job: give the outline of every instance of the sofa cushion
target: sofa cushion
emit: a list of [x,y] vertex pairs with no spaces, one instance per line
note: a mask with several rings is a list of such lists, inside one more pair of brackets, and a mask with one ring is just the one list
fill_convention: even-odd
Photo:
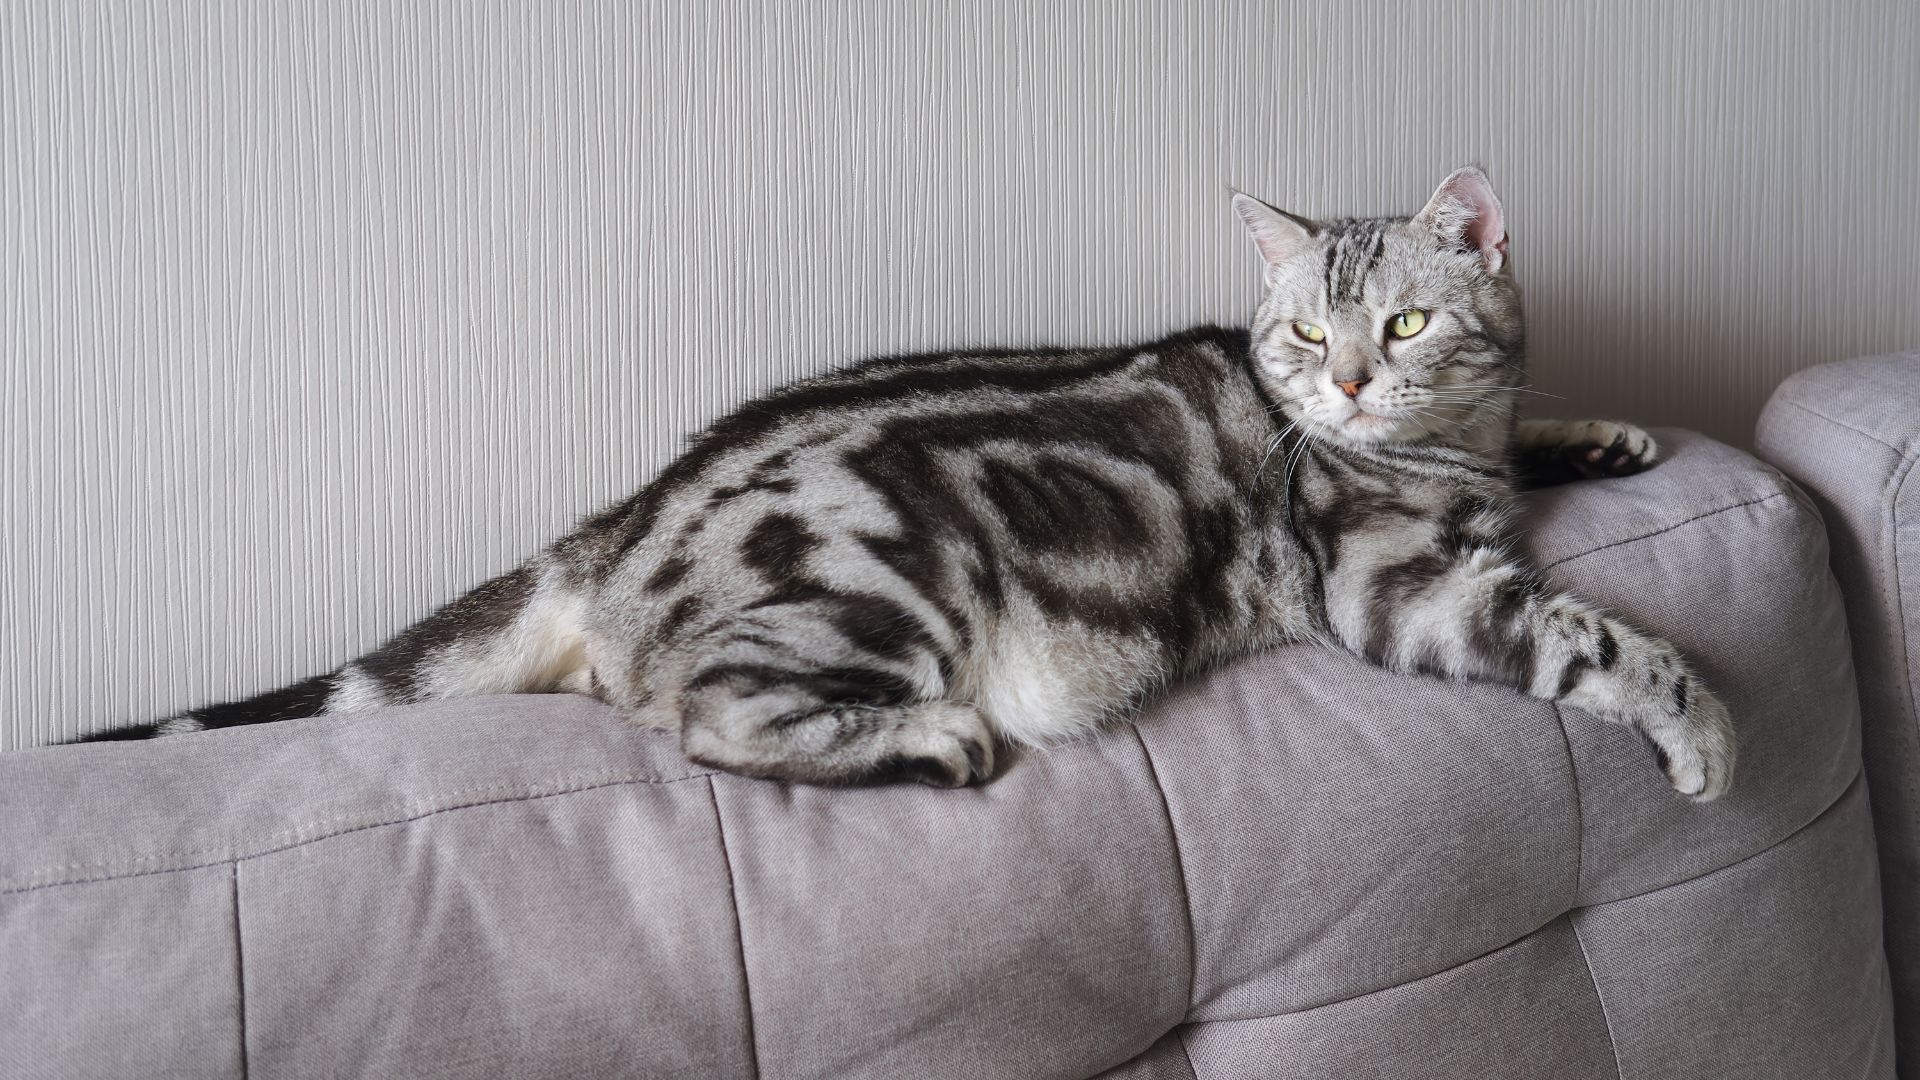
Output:
[[[1707,439],[1666,431],[1672,460],[1640,477],[1572,485],[1535,496],[1533,546],[1556,580],[1676,638],[1729,701],[1744,743],[1733,793],[1704,807],[1675,795],[1634,733],[1491,686],[1390,676],[1343,654],[1302,646],[1250,657],[1171,691],[1136,721],[1083,743],[1023,756],[987,788],[820,791],[713,774],[685,763],[670,738],[628,728],[609,710],[579,697],[498,697],[125,743],[29,750],[0,756],[0,941],[61,940],[89,949],[76,928],[109,902],[128,934],[166,956],[166,998],[75,976],[92,962],[54,955],[0,984],[0,1063],[11,1076],[113,1073],[111,1051],[157,1023],[170,1030],[145,1075],[215,1075],[223,1068],[175,1048],[242,1047],[241,1064],[292,1075],[342,1061],[361,1074],[570,1075],[587,1072],[797,1076],[1089,1075],[1137,1058],[1153,1070],[1192,1067],[1162,1036],[1178,1022],[1275,1024],[1280,1016],[1374,1016],[1327,1007],[1439,976],[1527,941],[1563,945],[1568,911],[1645,895],[1749,860],[1821,817],[1858,773],[1851,672],[1817,518],[1776,472]],[[179,954],[170,944],[231,923],[230,949]],[[232,886],[182,898],[164,885],[210,872]],[[1870,904],[1831,915],[1848,933],[1878,933]],[[1563,947],[1515,967],[1573,979]],[[1831,872],[1858,881],[1873,870],[1855,855]],[[1592,1061],[1591,1018],[1569,1060]],[[1686,961],[1684,948],[1619,964]],[[1873,1039],[1871,1007],[1853,1021]]]
[[1317,1080],[1324,1077],[1441,1080],[1526,1076],[1567,1080],[1617,1080],[1614,1051],[1596,991],[1570,920],[1563,916],[1518,941],[1431,976],[1311,1008],[1267,1016],[1195,1024],[1183,1030],[1184,1046],[1198,1076]]
[[1686,1077],[1887,1077],[1894,1064],[1886,1029],[1885,971],[1875,922],[1830,916],[1875,907],[1872,875],[1857,872],[1872,859],[1863,786],[1858,782],[1818,821],[1757,857],[1651,893],[1576,910],[1520,940],[1427,977],[1299,1011],[1187,1025],[1102,1080],[1194,1080],[1204,1077],[1478,1080],[1489,1077],[1550,1077],[1556,1080]]
[[1750,457],[1694,434],[1661,431],[1671,460],[1640,476],[1553,488],[1533,497],[1531,546],[1553,580],[1677,641],[1729,705],[1743,746],[1733,791],[1711,804],[1695,804],[1670,791],[1648,745],[1631,729],[1533,700],[1510,688],[1389,675],[1347,655],[1305,646],[1247,659],[1169,693],[1138,725],[1167,797],[1193,902],[1198,968],[1193,1018],[1213,1020],[1313,1007],[1442,970],[1520,938],[1572,907],[1639,894],[1729,865],[1780,842],[1835,802],[1860,769],[1844,617],[1828,572],[1820,521],[1788,481]]
[[1658,772],[1638,767],[1652,752],[1634,732],[1569,712],[1564,719],[1582,805],[1581,904],[1595,903],[1648,891],[1739,860],[1776,843],[1832,806],[1860,769],[1859,725],[1844,607],[1830,572],[1825,527],[1804,494],[1778,472],[1729,447],[1686,432],[1660,431],[1670,461],[1637,477],[1549,489],[1535,498],[1531,547],[1551,580],[1674,642],[1731,710],[1740,748],[1733,790],[1704,807],[1671,796]]
[[1887,910],[1903,915],[1887,924],[1887,945],[1897,1003],[1901,1046],[1909,1057],[1920,1058],[1920,917],[1920,791],[1920,478],[1920,352],[1845,361],[1805,370],[1781,384],[1761,416],[1756,439],[1759,451],[1812,494],[1826,520],[1833,549],[1833,568],[1845,598],[1859,681],[1864,749]]

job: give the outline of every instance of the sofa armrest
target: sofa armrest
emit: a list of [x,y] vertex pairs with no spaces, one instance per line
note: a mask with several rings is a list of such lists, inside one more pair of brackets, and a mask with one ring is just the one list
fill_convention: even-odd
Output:
[[1920,907],[1920,482],[1914,465],[1920,460],[1920,352],[1828,363],[1792,376],[1777,389],[1758,423],[1757,452],[1802,486],[1815,499],[1828,527],[1832,568],[1843,592],[1859,684],[1865,761],[1881,863],[1888,955],[1896,1001],[1897,1040],[1904,1056],[1920,1055],[1920,921],[1911,917]]

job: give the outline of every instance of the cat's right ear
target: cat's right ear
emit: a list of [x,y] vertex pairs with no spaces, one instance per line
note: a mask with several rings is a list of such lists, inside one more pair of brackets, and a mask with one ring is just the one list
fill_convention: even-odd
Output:
[[1244,193],[1235,191],[1232,205],[1269,268],[1277,266],[1305,250],[1312,240],[1314,228],[1310,222],[1275,208]]

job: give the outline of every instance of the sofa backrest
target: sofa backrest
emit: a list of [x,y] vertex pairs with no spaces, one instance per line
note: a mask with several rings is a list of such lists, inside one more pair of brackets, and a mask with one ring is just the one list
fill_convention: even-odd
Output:
[[1845,361],[1810,369],[1791,377],[1777,390],[1758,423],[1757,451],[1799,483],[1816,500],[1828,527],[1833,571],[1844,593],[1860,691],[1865,761],[1881,863],[1888,956],[1895,994],[1898,1037],[1904,1059],[1920,1056],[1920,912],[1920,484],[1915,467],[1920,458],[1920,352]]

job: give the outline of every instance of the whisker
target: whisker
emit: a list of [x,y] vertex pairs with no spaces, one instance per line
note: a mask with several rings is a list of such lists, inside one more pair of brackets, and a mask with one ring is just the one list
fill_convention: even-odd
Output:
[[1301,424],[1301,419],[1295,419],[1291,424],[1273,437],[1263,458],[1255,473],[1255,480],[1256,486],[1265,474],[1266,465],[1274,453],[1284,441],[1285,437]]
[[1303,431],[1302,438],[1287,459],[1283,489],[1290,503],[1291,497],[1291,486],[1294,470],[1309,444],[1314,441],[1311,434]]
[[1504,391],[1520,392],[1562,400],[1566,400],[1564,396],[1536,390],[1528,386],[1485,386],[1474,384],[1461,385],[1437,388],[1431,388],[1429,392],[1438,393],[1462,393],[1487,394]]
[[1266,452],[1256,470],[1256,485],[1265,472],[1266,465],[1283,440],[1284,433],[1273,437]]

